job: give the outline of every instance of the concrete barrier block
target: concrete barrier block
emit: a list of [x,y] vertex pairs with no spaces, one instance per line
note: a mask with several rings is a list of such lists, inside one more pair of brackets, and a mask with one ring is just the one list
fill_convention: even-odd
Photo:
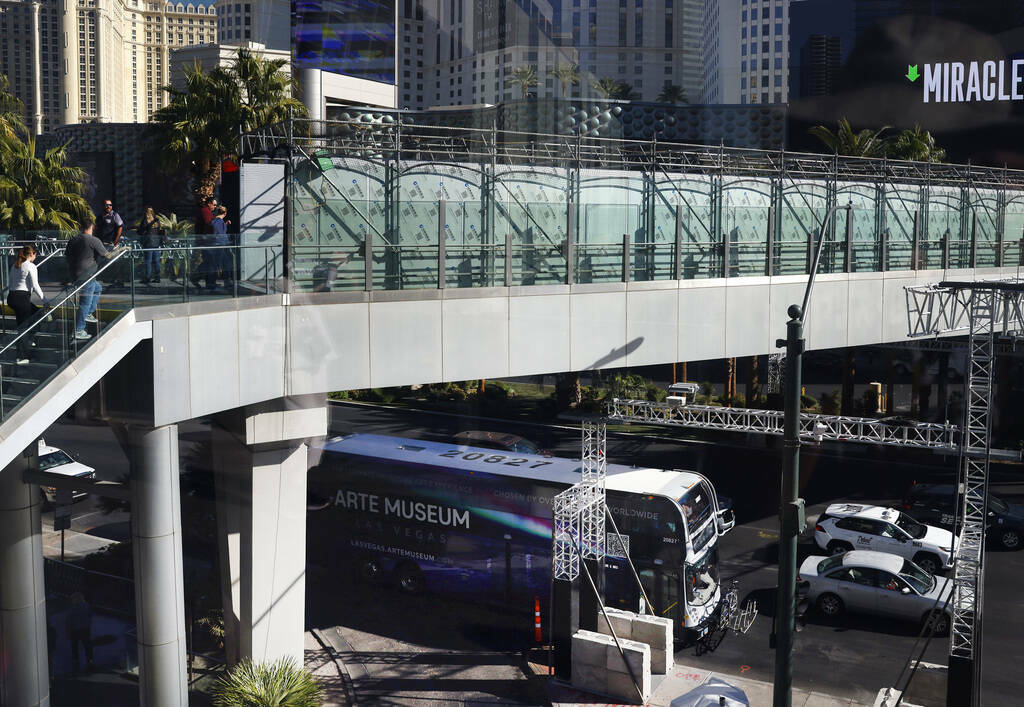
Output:
[[593,665],[577,661],[574,656],[572,664],[572,672],[571,681],[573,686],[580,690],[600,694],[604,693],[607,689],[607,669],[603,666]]
[[609,671],[628,673],[623,657],[628,661],[630,668],[635,674],[643,672],[650,674],[651,670],[651,651],[649,645],[634,641],[620,639],[621,653],[613,641],[607,650],[607,661],[606,666]]
[[609,646],[615,647],[612,637],[595,632],[580,630],[575,633],[572,640],[572,656],[573,664],[579,663],[605,668],[607,664],[607,652]]
[[610,623],[612,628],[618,638],[632,639],[632,620],[636,615],[634,613],[611,608],[605,608],[608,617],[607,622],[603,613],[598,613],[598,621],[597,625],[599,633],[611,635],[608,625]]
[[672,650],[667,651],[663,650],[656,650],[652,649],[651,654],[651,670],[652,674],[659,675],[667,674],[672,668],[674,664],[674,655]]
[[650,700],[652,690],[650,672],[636,676],[637,683],[643,693],[642,699],[638,694],[629,673],[608,671],[606,693],[624,703],[633,704],[645,704]]
[[664,651],[671,650],[673,645],[673,625],[671,619],[647,615],[637,615],[631,619],[631,639],[637,641],[649,644],[653,650],[660,650]]

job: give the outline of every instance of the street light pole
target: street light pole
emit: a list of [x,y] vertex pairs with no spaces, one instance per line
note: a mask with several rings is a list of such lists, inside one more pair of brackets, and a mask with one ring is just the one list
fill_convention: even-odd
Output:
[[794,304],[788,308],[787,337],[776,341],[778,347],[786,346],[786,364],[784,384],[784,431],[781,479],[779,558],[779,571],[774,642],[776,652],[773,707],[791,707],[792,693],[792,654],[795,630],[797,542],[805,523],[804,501],[798,497],[800,457],[800,421],[802,377],[802,357],[804,350],[803,327],[816,272],[818,268],[826,231],[833,215],[839,209],[851,209],[851,204],[830,207],[823,220],[802,306]]

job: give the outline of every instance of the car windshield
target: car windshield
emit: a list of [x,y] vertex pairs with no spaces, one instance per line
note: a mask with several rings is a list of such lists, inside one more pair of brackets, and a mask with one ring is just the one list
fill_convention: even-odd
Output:
[[905,560],[898,575],[914,588],[919,594],[925,594],[933,588],[936,581],[934,577],[909,560]]
[[1004,514],[1009,511],[1009,507],[1005,502],[998,498],[993,496],[989,496],[989,501],[988,501],[990,509],[997,513]]
[[74,463],[74,460],[65,452],[61,450],[58,450],[39,456],[39,468],[44,471],[68,464]]
[[896,522],[897,526],[904,531],[914,539],[920,539],[924,537],[927,531],[927,526],[916,521],[905,514],[900,513]]
[[710,493],[703,483],[692,487],[677,500],[683,511],[683,516],[691,533],[702,526],[712,513],[712,499]]
[[716,546],[702,560],[695,564],[685,563],[685,583],[687,603],[692,606],[701,606],[707,604],[714,596],[719,584],[718,550]]
[[842,566],[843,562],[843,554],[838,554],[829,557],[820,562],[817,566],[817,572],[819,576],[822,576],[836,568]]

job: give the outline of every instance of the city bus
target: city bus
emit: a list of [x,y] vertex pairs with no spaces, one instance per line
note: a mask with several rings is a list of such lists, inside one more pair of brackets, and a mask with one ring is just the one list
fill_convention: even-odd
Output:
[[[538,597],[546,610],[551,583],[552,497],[582,479],[579,460],[361,433],[332,438],[320,448],[320,460],[308,474],[309,497],[320,499],[307,516],[309,551],[350,568],[363,581],[392,583],[409,594],[430,591],[532,610]],[[622,538],[613,537],[610,522],[603,581],[605,605],[637,611],[642,598],[626,555],[631,559],[654,613],[674,619],[676,638],[685,643],[698,639],[717,625],[723,599],[719,576],[719,538],[733,526],[731,511],[720,511],[712,483],[701,474],[608,464],[607,469],[607,503]]]

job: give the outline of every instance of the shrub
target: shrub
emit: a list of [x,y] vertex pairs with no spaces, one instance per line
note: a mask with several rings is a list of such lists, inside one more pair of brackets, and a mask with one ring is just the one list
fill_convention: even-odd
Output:
[[501,381],[493,380],[486,383],[483,394],[483,399],[491,401],[499,401],[508,399],[513,393],[510,387]]
[[350,391],[334,391],[328,393],[328,399],[333,400],[350,400]]
[[630,399],[647,399],[647,381],[642,377],[636,374],[624,373],[616,373],[612,378],[608,386],[608,394],[611,398]]
[[324,694],[315,678],[289,658],[282,658],[272,663],[254,663],[249,660],[242,661],[219,680],[213,690],[213,703],[215,707],[320,707]]
[[818,403],[816,399],[811,396],[805,394],[801,396],[801,410],[812,410],[817,407]]
[[663,402],[667,396],[667,391],[653,384],[647,384],[646,389],[646,400],[654,402]]
[[840,404],[839,405],[840,394],[839,390],[834,390],[830,393],[823,393],[820,400],[821,412],[828,415],[835,415],[839,414]]

